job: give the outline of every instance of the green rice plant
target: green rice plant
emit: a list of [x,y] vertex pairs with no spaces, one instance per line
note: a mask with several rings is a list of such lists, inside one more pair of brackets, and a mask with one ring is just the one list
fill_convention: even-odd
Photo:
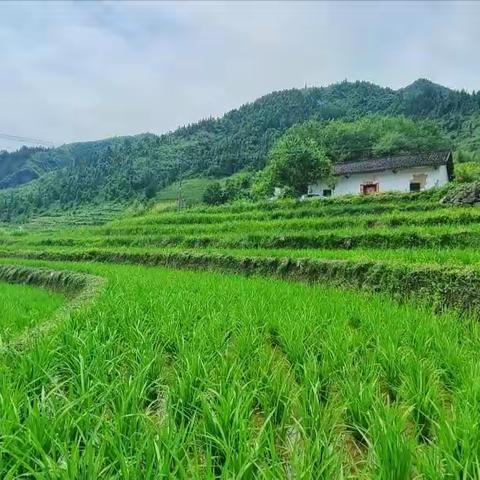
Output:
[[255,400],[259,408],[272,424],[276,430],[276,434],[280,439],[280,441],[284,441],[287,428],[292,419],[294,406],[296,401],[296,391],[298,387],[292,374],[290,366],[282,356],[282,354],[277,352],[271,352],[269,357],[265,354],[261,355],[255,364],[255,368],[252,372],[252,381],[255,386]]
[[450,415],[440,417],[438,432],[438,441],[435,446],[435,450],[427,464],[431,472],[436,466],[436,470],[442,472],[443,478],[464,478],[469,479],[478,478],[480,471],[480,422],[478,407],[480,399],[480,385],[478,381],[478,365],[471,366],[465,374],[463,388],[455,392],[455,400],[460,396],[464,400],[460,403],[453,400]]
[[369,423],[368,440],[371,458],[368,463],[371,471],[372,477],[384,480],[407,480],[413,477],[414,468],[414,453],[416,446],[412,438],[409,437],[408,433],[406,413],[395,407],[378,402],[373,407],[369,412],[371,418]]
[[330,479],[347,477],[341,445],[341,437],[338,426],[340,419],[339,415],[341,411],[335,403],[324,403],[318,396],[317,384],[311,382],[303,389],[299,400],[300,404],[298,419],[292,427],[290,434],[290,445],[291,457],[290,461],[291,469],[291,475],[295,478],[316,479],[321,478]]
[[[72,224],[59,213],[40,226],[4,227],[0,233],[1,253],[13,257],[0,262],[27,264],[8,280],[60,288],[69,297],[75,295],[86,274],[105,278],[105,287],[92,302],[68,313],[68,320],[21,351],[0,352],[0,478],[265,478],[370,478],[393,479],[422,478],[478,478],[480,471],[478,352],[480,346],[478,244],[480,217],[476,208],[454,208],[439,204],[437,193],[425,195],[387,195],[372,199],[348,198],[317,202],[242,203],[211,208],[199,207],[178,211],[158,208],[120,217],[102,226],[83,225],[81,214]],[[30,276],[33,268],[46,265],[41,281]]]
[[425,442],[431,441],[435,437],[439,417],[441,416],[442,402],[442,395],[437,372],[432,364],[424,360],[420,360],[412,355],[406,357],[406,370],[400,395],[403,402],[407,404],[411,410],[411,415],[414,428],[417,435],[420,441]]
[[[262,440],[257,437],[252,424],[254,420],[254,391],[248,383],[243,383],[236,378],[237,367],[233,365],[224,365],[222,370],[228,367],[228,371],[219,372],[219,382],[208,390],[202,400],[202,441],[206,456],[211,459],[211,467],[215,476],[229,476],[229,473],[237,477],[250,478],[256,474],[263,444]],[[260,427],[259,433],[260,437],[264,428]]]
[[185,362],[175,376],[175,382],[169,393],[169,408],[172,412],[177,426],[185,425],[193,421],[202,404],[202,388],[205,388],[203,380],[206,375],[206,369],[201,359],[197,356],[193,356],[185,359]]
[[4,345],[29,328],[38,324],[48,319],[65,301],[65,297],[61,294],[26,285],[13,285],[0,282],[0,345]]
[[346,408],[346,426],[357,442],[366,443],[366,437],[370,421],[371,413],[374,406],[375,400],[379,395],[379,388],[378,381],[372,370],[368,369],[367,379],[363,373],[358,369],[350,374],[345,379],[341,386],[342,392],[342,396],[345,400]]

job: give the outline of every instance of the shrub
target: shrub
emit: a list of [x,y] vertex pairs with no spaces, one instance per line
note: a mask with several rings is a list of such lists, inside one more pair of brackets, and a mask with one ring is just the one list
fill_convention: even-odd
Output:
[[476,181],[474,182],[462,184],[455,188],[449,191],[442,200],[442,203],[448,204],[459,205],[471,205],[475,204],[480,203],[480,181]]
[[464,183],[476,181],[480,180],[480,163],[474,162],[467,162],[463,163],[459,163],[455,165],[455,179],[457,182]]
[[215,182],[207,187],[203,195],[203,201],[208,205],[218,205],[222,204],[226,202],[226,198],[222,187],[219,182]]

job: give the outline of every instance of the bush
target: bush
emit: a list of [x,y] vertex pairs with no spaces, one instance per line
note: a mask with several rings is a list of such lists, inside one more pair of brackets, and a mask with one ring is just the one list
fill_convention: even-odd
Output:
[[457,163],[455,166],[455,181],[462,183],[472,182],[480,180],[480,163],[476,162],[467,162],[463,163]]
[[218,205],[222,204],[226,202],[226,197],[223,188],[219,182],[215,182],[207,187],[203,195],[203,202],[209,205]]
[[462,184],[450,190],[440,202],[447,204],[460,205],[471,205],[480,203],[480,181],[477,181],[469,183]]

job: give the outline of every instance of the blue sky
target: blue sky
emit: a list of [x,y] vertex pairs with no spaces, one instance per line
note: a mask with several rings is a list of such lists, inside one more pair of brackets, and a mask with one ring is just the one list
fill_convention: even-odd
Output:
[[[0,132],[21,136],[46,139],[58,144],[148,131],[158,133],[210,116],[216,116],[274,90],[309,85],[320,86],[343,80],[366,80],[394,88],[405,86],[421,76],[453,88],[470,90],[480,90],[480,3],[474,2],[257,2],[231,3],[79,2],[0,2]],[[15,148],[15,143],[0,140],[0,148]]]

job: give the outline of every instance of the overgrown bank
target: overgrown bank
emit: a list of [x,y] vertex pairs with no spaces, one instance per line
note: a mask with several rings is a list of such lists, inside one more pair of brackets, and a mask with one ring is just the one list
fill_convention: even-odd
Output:
[[32,319],[32,327],[0,347],[0,353],[11,351],[17,352],[30,346],[41,337],[49,333],[70,315],[74,311],[83,306],[94,298],[104,286],[105,281],[100,277],[83,273],[64,270],[54,270],[43,268],[37,268],[25,266],[0,264],[0,281],[15,284],[29,285],[49,289],[63,294],[68,297],[68,302],[57,310],[52,316],[44,321],[37,319]]
[[371,261],[300,259],[209,254],[200,254],[176,252],[164,253],[117,253],[110,251],[93,250],[81,252],[20,252],[16,254],[9,252],[0,252],[3,256],[47,260],[83,262],[87,261],[149,265],[187,269],[213,270],[250,275],[272,276],[286,279],[325,283],[339,287],[355,288],[388,293],[397,299],[412,298],[432,306],[436,309],[453,308],[463,312],[473,312],[480,315],[480,271],[473,268],[458,268],[408,264],[402,265]]

